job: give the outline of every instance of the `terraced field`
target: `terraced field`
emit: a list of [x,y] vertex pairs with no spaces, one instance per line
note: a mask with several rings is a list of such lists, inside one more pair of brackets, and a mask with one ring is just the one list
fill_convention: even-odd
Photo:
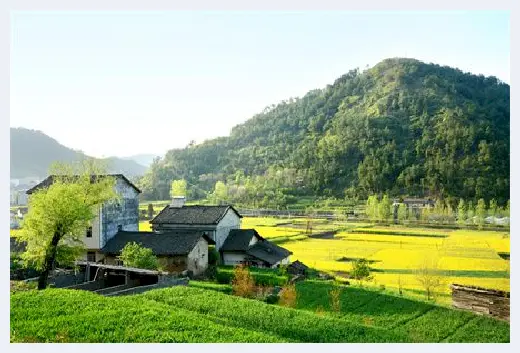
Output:
[[332,312],[328,303],[328,293],[332,288],[330,283],[309,281],[298,284],[298,303],[295,309],[266,304],[260,301],[240,298],[221,293],[222,286],[210,285],[211,289],[186,287],[178,287],[154,290],[143,294],[125,297],[103,297],[89,292],[55,289],[22,292],[11,295],[11,342],[509,342],[509,324],[463,312],[361,289],[344,287],[341,293],[341,312]]

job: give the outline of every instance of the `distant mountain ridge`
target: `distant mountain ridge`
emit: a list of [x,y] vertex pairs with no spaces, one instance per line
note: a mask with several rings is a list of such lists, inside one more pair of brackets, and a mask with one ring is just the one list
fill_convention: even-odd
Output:
[[119,157],[120,159],[125,160],[132,160],[141,165],[148,168],[153,162],[154,159],[159,158],[160,158],[160,156],[153,154],[139,154],[135,155],[126,157]]
[[[59,161],[68,163],[79,160],[88,156],[81,152],[67,147],[61,144],[53,138],[40,131],[23,128],[10,128],[10,174],[11,178],[20,178],[37,176],[43,178],[47,176],[49,168],[53,162]],[[146,167],[132,160],[126,160],[114,157],[99,159],[106,162],[110,173],[121,173],[129,177],[136,177],[144,174]]]

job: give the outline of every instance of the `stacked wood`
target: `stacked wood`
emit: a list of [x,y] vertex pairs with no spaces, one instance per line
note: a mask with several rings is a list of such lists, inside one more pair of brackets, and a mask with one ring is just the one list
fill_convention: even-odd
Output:
[[510,322],[510,293],[508,292],[472,286],[467,286],[456,284],[451,284],[453,307],[471,311],[477,314],[489,316]]

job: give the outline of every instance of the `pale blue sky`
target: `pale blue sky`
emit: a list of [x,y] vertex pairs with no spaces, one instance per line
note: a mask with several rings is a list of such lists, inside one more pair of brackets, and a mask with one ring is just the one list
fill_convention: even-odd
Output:
[[301,96],[311,89],[322,88],[353,68],[371,66],[388,57],[412,57],[423,61],[452,66],[478,74],[491,75],[510,83],[510,51],[509,14],[505,12],[410,12],[406,13],[390,12],[202,12],[18,12],[12,14],[10,126],[39,129],[66,145],[94,156],[125,156],[140,153],[162,154],[171,148],[185,146],[192,139],[199,142],[209,138],[228,135],[233,126],[246,120],[267,106],[292,97]]

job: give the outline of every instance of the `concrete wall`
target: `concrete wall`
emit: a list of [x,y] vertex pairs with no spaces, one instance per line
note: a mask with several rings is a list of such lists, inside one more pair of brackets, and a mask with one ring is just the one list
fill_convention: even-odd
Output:
[[193,272],[194,275],[198,275],[204,272],[208,267],[208,242],[203,238],[201,238],[196,245],[192,251],[188,254],[187,261],[187,269]]
[[224,264],[224,265],[228,265],[233,266],[241,263],[246,260],[245,259],[245,254],[239,253],[223,253],[222,259]]
[[236,214],[233,210],[229,209],[225,215],[222,219],[218,224],[216,228],[216,232],[215,239],[216,245],[215,245],[217,252],[225,241],[229,234],[230,230],[235,229],[240,229],[241,223],[241,219]]
[[122,226],[122,230],[129,231],[138,231],[139,219],[139,203],[138,194],[136,190],[119,178],[116,185],[116,191],[121,195],[121,199],[103,204],[101,214],[100,232],[101,234],[99,248],[103,248],[107,241],[113,237],[118,231],[118,226]]

